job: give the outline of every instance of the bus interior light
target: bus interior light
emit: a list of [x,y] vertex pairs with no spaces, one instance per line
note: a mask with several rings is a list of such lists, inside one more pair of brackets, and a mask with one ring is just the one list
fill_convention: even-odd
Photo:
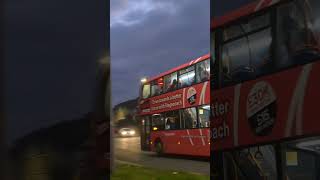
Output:
[[193,71],[192,73],[185,75],[181,77],[180,76],[180,81],[183,81],[187,79],[192,79],[195,75],[195,74]]
[[206,105],[201,108],[203,109],[210,110],[210,105]]

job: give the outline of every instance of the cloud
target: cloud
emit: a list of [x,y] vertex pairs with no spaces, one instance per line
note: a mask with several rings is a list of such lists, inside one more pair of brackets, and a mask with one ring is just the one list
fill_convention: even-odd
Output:
[[[116,23],[111,27],[111,62],[113,102],[114,105],[118,103],[138,96],[140,78],[146,76],[153,76],[186,62],[191,59],[196,58],[209,52],[209,25],[210,21],[209,0],[199,1],[183,0],[179,1],[159,0],[155,0],[145,4],[152,6],[151,10],[147,11],[139,12],[131,10],[126,10],[126,16],[135,17],[130,15],[137,14],[144,14],[140,21],[129,25],[128,24]],[[136,4],[139,0],[129,1]]]
[[173,3],[169,1],[145,0],[138,0],[140,1],[134,0],[112,0],[111,3],[111,27],[116,25],[131,26],[137,24],[141,22],[147,17],[150,12],[155,11],[162,11],[166,13],[171,13],[171,14],[175,12],[175,7]]

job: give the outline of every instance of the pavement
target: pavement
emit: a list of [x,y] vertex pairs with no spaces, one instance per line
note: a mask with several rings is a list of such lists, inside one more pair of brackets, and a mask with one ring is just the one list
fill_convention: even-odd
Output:
[[210,163],[208,159],[197,158],[193,157],[181,156],[167,155],[163,157],[158,157],[154,152],[149,152],[141,151],[140,146],[140,137],[129,137],[127,138],[114,138],[114,151],[115,161],[119,163],[126,163],[130,164],[143,166],[148,167],[165,170],[180,171],[188,172],[198,174],[210,175]]

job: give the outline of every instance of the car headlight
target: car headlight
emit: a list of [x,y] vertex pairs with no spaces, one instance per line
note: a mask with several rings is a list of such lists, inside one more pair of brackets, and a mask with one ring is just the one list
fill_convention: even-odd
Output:
[[136,131],[133,130],[129,131],[130,136],[131,135],[134,135],[136,133],[134,132]]
[[122,131],[121,134],[122,135],[127,135],[127,132],[126,131]]

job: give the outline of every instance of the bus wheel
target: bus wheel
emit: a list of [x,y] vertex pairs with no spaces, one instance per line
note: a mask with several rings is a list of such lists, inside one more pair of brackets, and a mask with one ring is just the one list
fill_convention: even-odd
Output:
[[163,154],[163,145],[161,141],[157,141],[155,144],[155,150],[158,156],[164,155]]

